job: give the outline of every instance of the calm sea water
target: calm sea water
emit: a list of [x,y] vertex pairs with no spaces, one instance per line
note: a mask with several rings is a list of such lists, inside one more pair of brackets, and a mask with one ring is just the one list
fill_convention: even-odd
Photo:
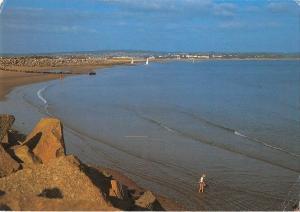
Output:
[[[98,71],[96,76],[78,76],[27,87],[16,92],[30,105],[36,107],[43,114],[49,114],[61,118],[65,127],[66,140],[69,151],[77,154],[85,161],[121,170],[143,186],[177,201],[191,210],[277,210],[290,209],[291,205],[299,198],[300,144],[300,61],[229,61],[179,62],[153,63],[148,65],[122,66]],[[204,172],[207,176],[208,186],[204,194],[197,194],[197,181]]]

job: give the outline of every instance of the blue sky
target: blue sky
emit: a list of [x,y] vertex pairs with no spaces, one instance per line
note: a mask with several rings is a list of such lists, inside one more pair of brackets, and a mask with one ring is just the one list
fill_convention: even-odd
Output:
[[143,50],[166,51],[193,51],[206,52],[210,51],[229,52],[300,52],[300,0],[165,0],[6,0],[0,18],[0,53],[35,53],[100,50]]

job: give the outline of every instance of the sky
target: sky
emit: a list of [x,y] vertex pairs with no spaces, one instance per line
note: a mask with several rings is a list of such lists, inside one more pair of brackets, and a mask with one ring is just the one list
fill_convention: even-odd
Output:
[[135,50],[197,52],[283,52],[289,53],[300,52],[300,0],[157,0],[5,0],[0,17],[0,54],[17,54],[92,51],[103,50]]

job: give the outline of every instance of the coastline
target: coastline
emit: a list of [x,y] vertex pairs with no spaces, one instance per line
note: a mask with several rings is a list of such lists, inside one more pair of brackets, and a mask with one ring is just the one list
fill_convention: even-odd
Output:
[[[21,108],[24,106],[26,107],[27,103],[25,101],[23,105],[22,102],[17,99],[17,97],[22,97],[21,92],[22,94],[23,87],[24,86],[17,88],[11,93],[12,95],[8,95],[7,98],[11,105],[14,107],[13,104],[18,104],[20,109]],[[86,143],[85,137],[84,136],[82,144],[78,145],[73,139],[67,139],[71,142],[70,144],[72,149],[68,148],[72,151],[69,151],[73,153],[76,155],[83,155],[83,158],[89,155],[83,153],[81,149],[86,148],[87,148],[85,143]],[[19,115],[18,114],[22,114],[23,113],[19,111],[17,115],[16,113],[17,117],[21,117],[23,119],[20,121],[24,121],[26,124],[24,125],[29,125],[33,126],[33,124],[29,122],[34,122],[34,124],[37,120],[35,116],[40,116],[38,115],[33,115],[35,114],[29,116],[27,113],[28,112],[22,112],[27,114],[25,116]],[[142,185],[144,188],[151,189],[152,187],[139,182],[139,180],[131,176],[134,175],[139,172],[133,171],[132,172],[128,174],[128,176],[140,185]],[[105,167],[110,167],[105,164],[102,164],[103,163],[98,161],[91,158],[87,157],[89,161],[84,161],[85,163],[96,164],[100,164]],[[38,89],[45,87],[41,85],[45,84],[43,83],[40,84],[25,86],[25,90],[28,86],[29,87],[40,88]],[[117,168],[116,171],[117,169],[120,173],[124,173],[127,174],[126,171]],[[37,104],[34,111],[35,112],[39,110],[39,104]],[[70,125],[66,124],[64,129],[68,129]],[[16,96],[13,95],[15,94],[17,94],[20,93],[20,95]],[[110,156],[111,153],[113,154],[115,154],[111,152],[110,153],[106,155]],[[159,190],[156,190],[156,193],[160,193]],[[12,99],[9,97],[13,97],[13,101],[9,101]],[[67,134],[70,134],[70,131],[68,130]],[[15,110],[11,109],[12,113]],[[115,169],[115,167],[111,167],[112,169]],[[102,157],[103,159],[103,155],[98,157]],[[49,82],[49,84],[53,83],[51,82]],[[33,121],[31,120],[28,119],[33,119]],[[127,159],[131,160],[130,158]],[[162,194],[165,195],[166,197],[166,194]],[[46,83],[47,85],[48,83],[48,82]],[[100,150],[102,148],[101,146]],[[35,92],[37,91],[36,89]],[[19,102],[21,103],[20,105]],[[4,109],[5,111],[5,106]]]
[[[21,86],[27,85],[54,80],[70,76],[85,74],[87,74],[91,71],[97,69],[101,69],[108,68],[119,65],[124,65],[129,63],[115,63],[117,64],[97,65],[98,66],[92,65],[71,66],[49,67],[36,67],[35,69],[32,67],[20,67],[16,70],[5,70],[0,68],[0,101],[5,100],[6,95],[15,88]],[[68,72],[60,74],[61,73],[49,73],[53,70],[68,71]],[[29,71],[28,68],[32,69],[32,71]]]
[[[113,60],[110,62],[96,65],[88,64],[81,65],[49,66],[38,66],[34,67],[24,66],[17,66],[6,68],[0,67],[0,101],[5,100],[5,97],[10,91],[19,86],[27,85],[42,82],[59,79],[59,78],[83,74],[87,74],[91,71],[98,69],[108,68],[113,67],[119,65],[135,65],[144,62],[144,60],[140,58],[135,61],[135,64],[130,64],[130,61],[126,60]],[[196,62],[219,61],[246,61],[250,60],[257,61],[263,61],[286,60],[291,60],[300,61],[300,59],[296,58],[284,58],[280,59],[266,58],[247,58],[243,59],[237,58],[231,58],[225,59],[215,58],[213,59],[195,59]],[[165,59],[155,59],[151,62],[163,63],[175,61],[181,61],[192,62],[192,59],[179,59],[181,60],[169,58]],[[57,69],[63,73],[51,73],[51,71],[55,71]]]

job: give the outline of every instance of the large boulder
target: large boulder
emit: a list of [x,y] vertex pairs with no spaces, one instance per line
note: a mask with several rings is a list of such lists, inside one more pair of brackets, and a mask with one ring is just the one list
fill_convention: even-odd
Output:
[[40,120],[40,121],[33,130],[27,137],[23,144],[28,146],[35,156],[39,158],[43,163],[49,163],[51,160],[61,156],[65,156],[65,147],[63,135],[63,129],[61,121],[57,119],[53,118],[44,118]]
[[[71,210],[78,210],[79,203],[92,203],[91,206],[98,206],[94,208],[90,208],[90,210],[102,210],[113,209],[104,196],[105,196],[103,192],[99,187],[95,186],[91,180],[82,170],[80,161],[73,156],[66,156],[51,160],[48,164],[43,164],[37,165],[29,169],[23,169],[8,176],[0,179],[0,190],[5,194],[0,197],[0,203],[12,209],[41,210],[52,210],[56,209]],[[13,195],[13,196],[22,198],[19,202],[25,197],[39,197],[40,199],[35,198],[36,204],[32,202],[24,202],[24,206],[20,205],[15,206],[11,198],[5,198]],[[89,208],[81,208],[86,210]]]
[[12,115],[4,114],[0,114],[0,144],[4,138],[8,139],[7,136],[8,130],[10,130],[10,129],[13,124],[15,120],[15,117]]
[[0,177],[3,177],[8,175],[18,170],[20,166],[4,149],[2,145],[0,143]]

